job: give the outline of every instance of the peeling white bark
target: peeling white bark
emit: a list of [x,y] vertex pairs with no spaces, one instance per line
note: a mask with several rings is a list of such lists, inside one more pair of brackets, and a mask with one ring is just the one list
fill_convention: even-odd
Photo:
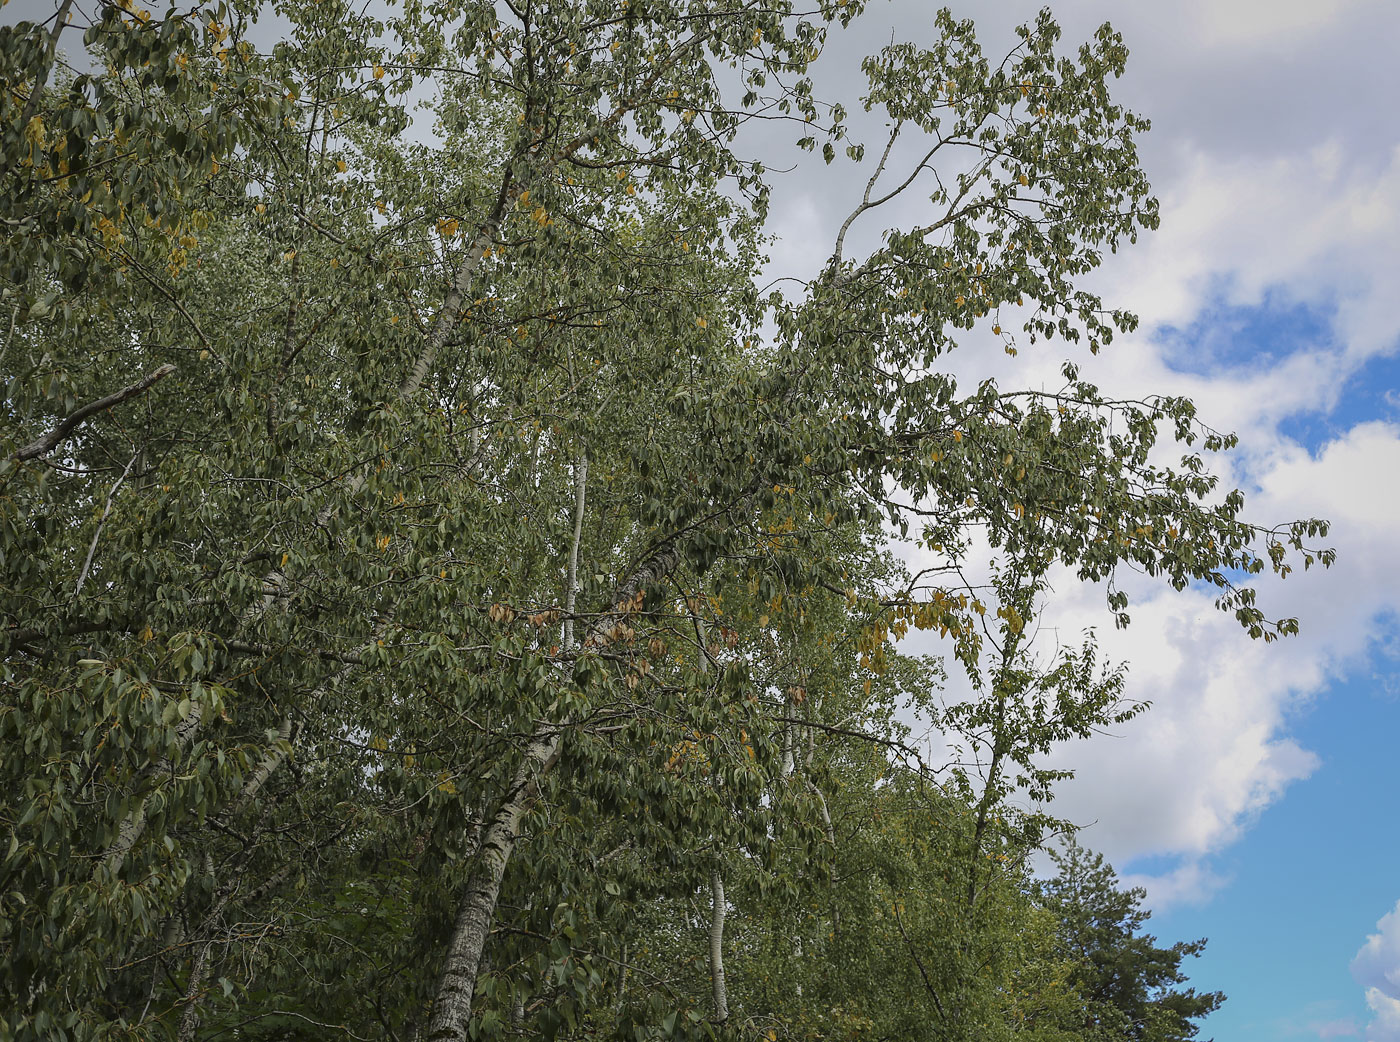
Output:
[[583,454],[576,468],[575,477],[575,508],[574,527],[567,570],[565,597],[565,616],[563,638],[565,652],[574,650],[574,615],[578,587],[577,578],[578,559],[582,533],[587,479],[589,465],[587,456]]

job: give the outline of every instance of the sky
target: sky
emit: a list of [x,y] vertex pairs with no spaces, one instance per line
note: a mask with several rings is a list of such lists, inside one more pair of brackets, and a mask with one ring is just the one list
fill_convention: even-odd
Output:
[[[1109,625],[1101,590],[1061,580],[1046,611],[1047,626],[1070,638],[1094,624],[1105,656],[1128,663],[1128,697],[1151,700],[1149,712],[1107,734],[1059,750],[1054,762],[1077,771],[1050,809],[1085,827],[1080,840],[1107,855],[1129,883],[1145,887],[1153,932],[1164,942],[1208,936],[1207,954],[1186,968],[1197,986],[1230,996],[1200,1032],[1223,1042],[1328,1039],[1400,1042],[1400,834],[1393,809],[1400,782],[1400,345],[1400,121],[1399,4],[1361,1],[1178,0],[1171,5],[1074,0],[1051,5],[1072,47],[1108,19],[1123,33],[1132,54],[1115,96],[1154,122],[1142,145],[1144,167],[1162,204],[1162,228],[1108,261],[1092,281],[1108,304],[1136,310],[1143,324],[1083,368],[1106,392],[1187,394],[1205,422],[1240,435],[1240,446],[1218,465],[1226,486],[1243,489],[1256,519],[1330,518],[1335,567],[1260,583],[1260,603],[1271,618],[1299,617],[1302,635],[1268,647],[1250,640],[1207,592],[1133,583],[1132,626],[1120,633]],[[771,274],[811,275],[869,174],[839,166],[792,176],[775,195]],[[912,0],[876,1],[853,32],[833,42],[814,76],[823,93],[853,98],[860,94],[859,58],[891,40],[930,40],[935,7]],[[950,360],[967,380],[993,374],[1006,386],[1055,386],[1066,349],[1058,341],[1022,352],[1014,361],[972,336]],[[1007,0],[953,4],[955,15],[974,19],[989,54],[998,54],[1037,5]],[[917,218],[918,199],[854,231],[869,247],[884,228]],[[852,118],[853,136],[877,154],[884,121],[877,113]]]
[[[1107,393],[1185,393],[1210,425],[1239,433],[1241,446],[1219,465],[1225,483],[1245,490],[1255,519],[1330,518],[1336,567],[1261,585],[1260,603],[1271,617],[1299,617],[1302,635],[1267,647],[1252,641],[1200,591],[1131,583],[1133,625],[1113,631],[1099,589],[1059,581],[1045,617],[1055,632],[1071,637],[1093,624],[1106,657],[1128,663],[1128,697],[1152,701],[1151,711],[1105,735],[1061,749],[1055,762],[1077,771],[1050,809],[1086,827],[1080,839],[1106,854],[1130,884],[1144,886],[1159,940],[1210,938],[1205,955],[1189,967],[1195,985],[1230,996],[1200,1034],[1226,1042],[1328,1039],[1400,1042],[1400,833],[1393,808],[1400,783],[1400,352],[1400,64],[1394,60],[1400,13],[1395,0],[1117,0],[1065,0],[1051,4],[1071,48],[1107,19],[1124,34],[1132,56],[1115,96],[1154,122],[1141,144],[1145,168],[1162,203],[1162,228],[1108,261],[1092,281],[1110,305],[1134,309],[1143,324],[1083,368]],[[820,95],[846,102],[854,138],[868,144],[866,165],[805,163],[776,181],[770,276],[811,276],[864,185],[885,128],[879,113],[861,114],[859,59],[892,40],[931,41],[935,7],[919,0],[873,0],[864,18],[834,38],[813,74]],[[949,360],[967,380],[993,374],[1007,386],[1057,386],[1066,349],[1057,341],[1024,351],[1014,361],[974,336]],[[990,54],[1010,47],[1013,26],[1034,16],[1037,4],[1018,0],[959,0],[954,15],[973,18]],[[912,191],[904,208],[865,219],[851,230],[847,255],[874,245],[885,227],[918,219],[919,198]],[[3,13],[7,22],[53,8],[42,0],[16,0]]]

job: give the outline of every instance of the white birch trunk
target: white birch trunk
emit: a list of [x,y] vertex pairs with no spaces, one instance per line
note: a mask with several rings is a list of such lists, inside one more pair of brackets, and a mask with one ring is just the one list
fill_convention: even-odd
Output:
[[563,632],[563,645],[566,652],[574,650],[574,615],[578,587],[577,580],[578,557],[581,540],[588,470],[588,457],[583,455],[575,470],[575,509],[574,528],[567,570],[565,596],[565,616]]
[[[538,787],[538,778],[556,762],[563,730],[537,731],[513,780],[511,794],[481,835],[477,868],[461,898],[442,971],[427,1035],[428,1042],[457,1042],[466,1036],[482,954],[489,932],[503,876],[516,842],[521,821]],[[567,567],[565,595],[564,652],[574,651],[574,614],[577,594],[577,569],[585,508],[588,461],[584,455],[575,470],[574,527]]]
[[[121,870],[128,855],[143,833],[147,822],[146,810],[147,800],[143,797],[127,816],[119,827],[117,837],[104,853],[100,863],[110,879],[114,878]],[[192,700],[188,716],[176,728],[177,747],[182,751],[189,747],[198,731],[203,716],[203,703]],[[146,777],[171,774],[172,763],[163,758]]]
[[723,957],[723,937],[726,914],[726,906],[722,875],[717,865],[711,872],[711,919],[709,937],[709,953],[715,1021],[722,1023],[728,1019],[729,1014]]
[[[537,728],[515,775],[509,795],[483,832],[478,863],[459,904],[443,965],[427,1033],[427,1042],[462,1042],[466,1039],[482,952],[488,937],[502,880],[518,836],[519,825],[538,790],[538,783],[557,761],[564,731],[573,721],[569,719]],[[605,635],[626,613],[625,608],[639,592],[670,574],[678,567],[682,557],[675,544],[658,549],[617,591],[614,610],[596,619],[589,631],[590,638]]]
[[518,838],[520,824],[538,788],[538,779],[555,763],[562,734],[558,730],[533,740],[515,777],[511,793],[483,833],[477,867],[459,903],[427,1033],[427,1042],[459,1042],[466,1038],[478,973],[506,868]]
[[184,1007],[178,1028],[177,1042],[194,1042],[200,1021],[200,1001],[208,969],[208,957],[213,941],[207,940],[200,945],[190,972],[189,980],[183,1002]]
[[789,723],[784,726],[782,745],[781,776],[786,781],[795,771],[795,762],[793,725]]

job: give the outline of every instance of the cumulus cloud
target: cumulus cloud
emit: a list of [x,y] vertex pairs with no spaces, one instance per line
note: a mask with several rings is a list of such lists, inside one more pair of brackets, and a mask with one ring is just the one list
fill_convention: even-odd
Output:
[[[1299,616],[1305,625],[1302,636],[1269,646],[1247,640],[1232,618],[1215,610],[1209,593],[1191,590],[1180,594],[1140,585],[1132,625],[1124,632],[1100,630],[1100,643],[1108,656],[1130,662],[1129,693],[1153,701],[1153,710],[1108,736],[1060,749],[1055,761],[1078,772],[1063,788],[1058,808],[1073,820],[1097,822],[1085,840],[1122,862],[1146,855],[1180,854],[1182,866],[1161,876],[1137,878],[1155,905],[1207,897],[1221,882],[1204,868],[1202,859],[1233,842],[1252,819],[1317,766],[1316,757],[1287,735],[1290,719],[1342,672],[1363,661],[1378,639],[1394,634],[1394,614],[1400,607],[1400,549],[1393,538],[1394,518],[1400,515],[1400,490],[1382,476],[1400,472],[1400,427],[1377,422],[1358,425],[1314,456],[1296,446],[1277,455],[1256,489],[1256,509],[1262,516],[1289,516],[1309,511],[1333,518],[1332,542],[1342,553],[1330,574],[1314,571],[1263,585],[1261,600],[1275,616]],[[1100,592],[1066,583],[1051,610],[1057,617],[1076,624],[1102,614]]]
[[1396,907],[1377,922],[1377,932],[1370,935],[1353,960],[1351,970],[1354,978],[1364,989],[1366,1001],[1373,1016],[1365,1031],[1366,1042],[1400,1042],[1400,901]]
[[1125,888],[1141,887],[1148,892],[1148,906],[1158,912],[1172,904],[1199,901],[1218,891],[1230,882],[1230,878],[1217,872],[1199,859],[1190,859],[1183,862],[1168,872],[1156,875],[1126,873],[1120,877]]

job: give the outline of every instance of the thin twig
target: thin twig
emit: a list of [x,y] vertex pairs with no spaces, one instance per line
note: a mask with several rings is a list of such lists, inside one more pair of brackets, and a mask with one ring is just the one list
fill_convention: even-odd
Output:
[[101,532],[109,515],[115,494],[129,474],[136,461],[142,454],[138,451],[133,456],[117,480],[112,486],[108,493],[102,515],[99,521],[91,543],[81,572],[76,584],[72,600],[76,602],[90,569]]

